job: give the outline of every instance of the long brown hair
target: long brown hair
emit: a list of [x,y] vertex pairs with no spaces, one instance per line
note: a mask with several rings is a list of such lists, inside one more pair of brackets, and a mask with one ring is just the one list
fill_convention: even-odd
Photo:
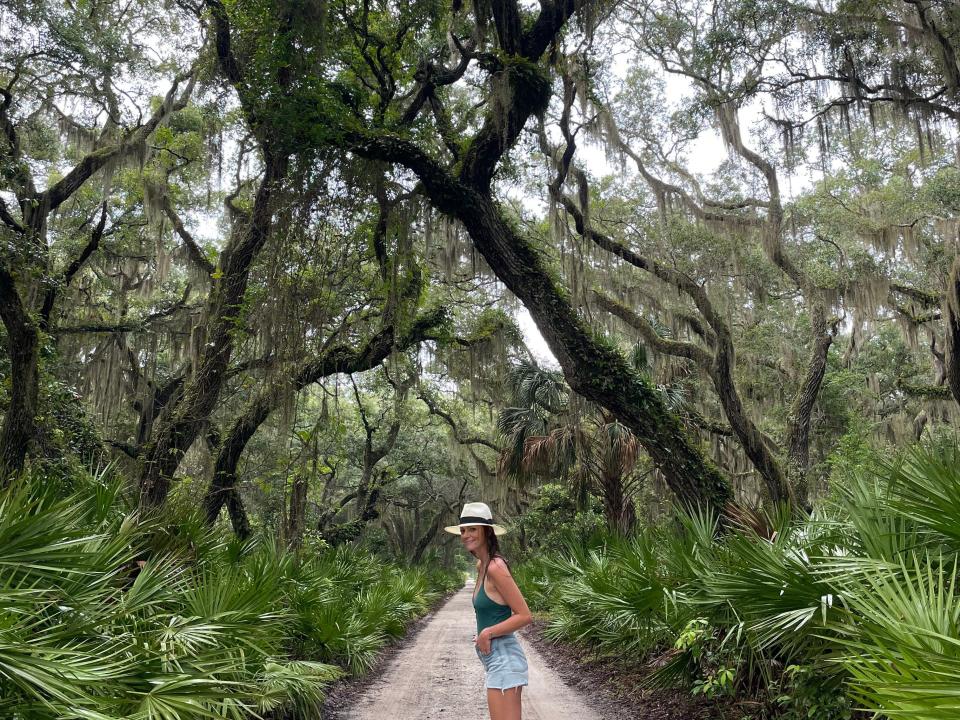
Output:
[[499,541],[492,526],[483,526],[483,528],[488,554],[488,560],[487,565],[484,569],[484,576],[486,573],[486,569],[489,565],[489,562],[496,558],[500,558],[510,571],[510,567],[508,562],[502,553],[499,546]]

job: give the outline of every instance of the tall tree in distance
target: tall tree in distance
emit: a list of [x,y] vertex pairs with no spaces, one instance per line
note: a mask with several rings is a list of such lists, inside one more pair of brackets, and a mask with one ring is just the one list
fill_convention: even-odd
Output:
[[[41,335],[49,330],[58,294],[70,284],[101,242],[109,217],[110,176],[115,169],[143,159],[151,136],[175,112],[185,106],[197,81],[191,53],[179,57],[175,47],[165,47],[166,58],[147,60],[157,36],[125,37],[109,32],[112,25],[123,20],[124,11],[109,5],[94,13],[72,8],[62,14],[49,7],[22,8],[7,17],[0,66],[0,178],[0,232],[4,239],[0,265],[0,316],[6,330],[7,350],[11,365],[11,392],[0,435],[0,474],[6,479],[18,471],[37,439]],[[59,269],[55,264],[50,227],[52,217],[77,199],[95,176],[104,179],[103,197],[93,204],[101,209],[91,217],[82,248]],[[166,68],[179,66],[163,98],[152,106],[150,93],[127,91],[119,77],[135,69],[170,77],[169,69],[160,69],[169,58],[173,61]],[[40,117],[53,117],[59,122],[66,141],[55,150],[36,134]],[[182,20],[178,11],[164,18],[155,4],[138,2],[144,15],[153,19],[159,35]],[[73,102],[83,107],[85,112],[67,115],[64,107]],[[76,77],[77,67],[83,68],[83,79]],[[38,169],[47,170],[48,177],[36,174]]]

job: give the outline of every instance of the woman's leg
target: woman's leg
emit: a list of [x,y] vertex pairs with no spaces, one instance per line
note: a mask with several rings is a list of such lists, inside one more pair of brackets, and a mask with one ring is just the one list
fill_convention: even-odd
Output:
[[497,689],[488,689],[487,694],[488,704],[491,720],[521,720],[521,696],[522,686],[518,686],[504,691]]

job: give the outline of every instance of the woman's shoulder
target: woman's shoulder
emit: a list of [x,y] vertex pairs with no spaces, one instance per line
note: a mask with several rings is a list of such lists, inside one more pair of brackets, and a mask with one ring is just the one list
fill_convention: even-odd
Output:
[[491,559],[488,565],[488,574],[492,575],[495,578],[509,576],[510,572],[509,568],[504,558],[498,556]]

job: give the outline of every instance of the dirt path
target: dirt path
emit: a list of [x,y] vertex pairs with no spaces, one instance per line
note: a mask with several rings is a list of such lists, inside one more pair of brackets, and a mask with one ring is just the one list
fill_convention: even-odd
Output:
[[[399,652],[381,677],[367,688],[357,699],[355,705],[343,715],[344,720],[480,720],[487,717],[482,667],[473,648],[472,637],[475,631],[475,621],[471,601],[472,584],[468,584],[448,601],[417,635],[413,643]],[[539,652],[521,638],[528,659],[530,685],[523,690],[523,720],[604,720],[590,708],[587,700],[564,684],[559,675],[547,666]]]

